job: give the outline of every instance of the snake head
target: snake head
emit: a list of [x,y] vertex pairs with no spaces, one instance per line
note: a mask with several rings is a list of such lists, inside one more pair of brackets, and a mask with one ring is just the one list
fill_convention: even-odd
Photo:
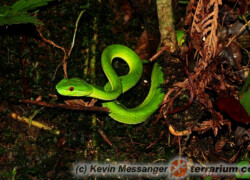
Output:
[[92,86],[83,80],[78,78],[73,78],[71,79],[64,79],[59,82],[56,86],[56,88],[59,94],[66,96],[89,96],[93,91],[93,90]]

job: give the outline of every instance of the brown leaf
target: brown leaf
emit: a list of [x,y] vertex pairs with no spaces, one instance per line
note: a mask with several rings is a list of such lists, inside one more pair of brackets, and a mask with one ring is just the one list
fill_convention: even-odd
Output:
[[241,123],[248,124],[250,123],[250,116],[249,118],[248,114],[244,108],[240,103],[239,100],[235,99],[233,96],[229,96],[227,97],[219,97],[217,100],[217,105],[220,111],[228,114],[231,118],[237,122]]
[[148,54],[150,53],[149,50],[149,41],[148,36],[149,36],[147,31],[145,30],[144,30],[139,39],[136,46],[135,51],[137,53],[141,60],[142,59],[149,59],[150,55]]
[[223,147],[226,145],[227,141],[226,139],[222,139],[218,141],[217,141],[215,145],[215,151],[218,153],[222,152]]
[[140,59],[145,60],[150,58],[155,52],[157,48],[159,42],[160,41],[151,34],[146,31],[148,30],[144,30],[139,39],[135,48],[135,52],[139,55]]
[[36,101],[41,101],[42,100],[42,96],[38,96],[36,99]]

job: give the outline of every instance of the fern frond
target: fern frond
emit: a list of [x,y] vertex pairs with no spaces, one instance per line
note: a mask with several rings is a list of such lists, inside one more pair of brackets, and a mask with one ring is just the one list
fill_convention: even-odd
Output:
[[195,0],[190,0],[187,6],[186,11],[185,25],[188,25],[192,23],[192,19],[194,15],[194,13],[196,9],[196,4]]
[[203,0],[199,0],[199,2],[198,2],[196,10],[193,18],[193,22],[191,27],[190,36],[192,36],[192,35],[196,30],[199,33],[201,33],[202,29],[200,23],[202,20],[203,15],[204,17],[204,13],[203,6],[204,8]]
[[[202,25],[204,30],[203,33],[206,37],[207,35],[204,45],[204,52],[206,52],[206,55],[205,60],[209,61],[211,59],[215,57],[217,50],[218,37],[217,37],[216,33],[218,25],[218,16],[219,10],[218,6],[220,5],[221,1],[219,0],[211,0],[208,5],[209,9],[213,8],[212,9],[212,12],[211,12],[205,17]],[[205,22],[206,21],[208,22]]]
[[32,23],[35,24],[42,24],[41,22],[37,21],[36,17],[34,16],[32,16],[28,14],[24,13],[25,14],[20,14],[14,15],[12,14],[1,17],[0,15],[0,25],[9,24],[7,25],[20,24]]
[[9,25],[16,24],[24,23],[43,24],[37,20],[36,17],[32,16],[33,15],[27,12],[30,11],[37,9],[37,8],[48,4],[48,2],[53,1],[55,0],[20,0],[10,6],[4,6],[0,7],[0,26],[7,24]]
[[18,1],[11,6],[11,7],[7,13],[14,13],[25,12],[36,9],[36,8],[47,5],[48,2],[53,1],[55,0],[20,0]]
[[2,13],[2,15],[11,7],[7,6],[3,6],[1,7],[0,8],[0,16]]

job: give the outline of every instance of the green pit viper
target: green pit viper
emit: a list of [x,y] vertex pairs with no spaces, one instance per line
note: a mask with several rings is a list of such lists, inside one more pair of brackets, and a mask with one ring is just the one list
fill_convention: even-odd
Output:
[[[160,66],[156,62],[154,65],[151,78],[151,83],[150,90],[145,100],[136,108],[128,109],[122,105],[116,100],[121,93],[124,93],[133,87],[138,82],[141,77],[143,70],[142,62],[138,56],[134,51],[127,47],[119,44],[115,44],[107,47],[103,52],[101,58],[101,62],[103,70],[109,81],[104,87],[104,89],[99,88],[87,83],[83,80],[78,78],[66,79],[61,80],[56,86],[58,93],[65,96],[83,96],[90,97],[106,101],[101,106],[109,108],[110,112],[110,117],[122,123],[129,124],[136,124],[140,123],[144,121],[152,114],[158,109],[159,105],[163,100],[164,94],[159,86],[163,83],[164,80],[163,73]],[[114,58],[119,58],[123,60],[127,63],[129,67],[129,71],[126,75],[118,77],[112,66],[112,62]]]

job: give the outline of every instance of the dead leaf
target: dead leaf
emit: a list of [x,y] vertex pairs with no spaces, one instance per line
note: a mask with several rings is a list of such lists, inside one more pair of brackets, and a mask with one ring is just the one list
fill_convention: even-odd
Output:
[[42,96],[38,96],[36,99],[36,101],[41,101],[42,100]]
[[158,44],[158,40],[151,34],[146,31],[148,30],[144,30],[139,39],[137,42],[136,49],[135,47],[135,52],[139,55],[140,59],[145,60],[150,58],[155,52],[157,48]]

